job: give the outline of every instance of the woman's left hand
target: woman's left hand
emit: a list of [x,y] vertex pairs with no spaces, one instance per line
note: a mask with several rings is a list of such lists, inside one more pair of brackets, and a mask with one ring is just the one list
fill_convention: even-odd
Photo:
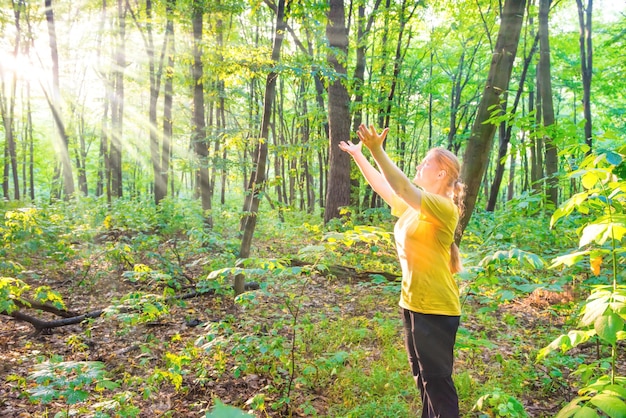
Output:
[[361,124],[357,132],[357,135],[362,143],[371,151],[378,148],[382,148],[382,145],[387,135],[389,128],[385,128],[380,134],[376,131],[376,128],[372,125],[368,128],[365,124]]

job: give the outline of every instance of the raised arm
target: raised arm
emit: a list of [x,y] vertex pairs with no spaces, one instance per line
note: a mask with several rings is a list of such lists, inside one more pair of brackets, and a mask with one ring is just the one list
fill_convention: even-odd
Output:
[[348,142],[340,141],[339,148],[351,155],[363,175],[375,192],[389,204],[391,203],[393,193],[392,189],[383,176],[376,168],[372,166],[362,152],[362,142],[360,142],[356,145],[349,141]]
[[388,132],[389,128],[385,128],[379,135],[373,126],[367,127],[363,123],[358,129],[357,134],[362,143],[369,149],[379,168],[386,182],[396,195],[397,195],[409,205],[416,209],[420,209],[422,193],[402,171],[397,166],[389,157],[382,146]]

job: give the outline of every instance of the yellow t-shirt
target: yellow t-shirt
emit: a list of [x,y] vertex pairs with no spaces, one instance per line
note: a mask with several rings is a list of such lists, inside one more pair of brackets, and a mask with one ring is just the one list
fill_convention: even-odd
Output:
[[436,194],[422,192],[421,211],[415,210],[395,195],[392,204],[392,214],[399,217],[394,228],[395,241],[403,275],[401,295],[399,305],[404,308],[418,313],[457,316],[461,314],[458,286],[449,268],[450,256],[450,247],[454,239],[454,234],[459,218],[458,209],[452,200]]

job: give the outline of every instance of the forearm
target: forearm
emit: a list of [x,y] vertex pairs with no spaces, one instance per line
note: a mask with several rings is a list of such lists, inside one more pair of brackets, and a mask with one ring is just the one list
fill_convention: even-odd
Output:
[[362,153],[353,155],[353,158],[369,185],[388,203],[390,203],[393,192],[384,176],[372,165]]
[[397,166],[391,159],[382,147],[373,149],[371,152],[384,178],[384,180],[393,191],[396,194],[401,198],[406,199],[409,193],[414,195],[415,191],[415,188],[410,180]]

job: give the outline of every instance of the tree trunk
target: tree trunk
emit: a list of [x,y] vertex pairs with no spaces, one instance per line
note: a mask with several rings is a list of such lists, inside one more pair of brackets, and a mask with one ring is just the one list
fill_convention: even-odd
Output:
[[[165,196],[167,191],[167,180],[163,177],[162,172],[160,150],[161,152],[159,132],[157,128],[157,107],[163,70],[163,64],[165,57],[165,52],[168,48],[168,44],[169,38],[167,30],[163,41],[162,52],[158,61],[155,55],[155,46],[153,34],[153,9],[151,0],[145,0],[145,29],[141,27],[136,15],[130,10],[137,29],[142,32],[142,37],[148,60],[149,96],[148,116],[149,130],[149,145],[153,176],[154,201],[157,206]],[[168,15],[168,24],[171,19]]]
[[164,99],[162,136],[161,149],[159,153],[161,158],[159,166],[160,170],[156,175],[158,178],[155,182],[155,200],[158,204],[167,194],[167,187],[169,176],[171,153],[173,130],[173,118],[172,114],[173,98],[173,75],[175,48],[174,37],[173,13],[175,0],[167,0],[166,5],[167,18],[164,45],[164,52],[167,57],[166,70],[164,76]]
[[208,146],[206,138],[206,127],[204,105],[204,84],[202,80],[203,71],[202,52],[202,43],[204,7],[202,0],[194,0],[192,7],[193,36],[194,40],[193,45],[193,64],[192,68],[193,90],[193,118],[194,130],[192,139],[194,150],[198,159],[198,166],[196,170],[196,183],[197,191],[202,203],[202,208],[205,214],[205,226],[212,228],[211,202],[210,187],[208,165]]
[[[240,248],[239,259],[249,258],[253,235],[255,230],[260,200],[265,189],[267,156],[268,149],[267,142],[269,131],[269,127],[276,91],[276,83],[278,74],[272,70],[267,76],[266,81],[260,137],[254,153],[255,168],[251,174],[247,192],[251,198],[249,207],[244,208],[243,223],[243,235]],[[286,26],[285,15],[285,0],[279,0],[277,8],[276,23],[271,59],[274,63],[278,63]],[[245,286],[245,278],[242,274],[235,278],[234,290],[236,295],[243,293]]]
[[[489,211],[494,211],[495,209],[499,192],[504,174],[505,164],[505,160],[512,133],[512,124],[504,122],[500,124],[500,130],[498,154],[496,161],[496,169],[490,192],[486,210]],[[530,51],[527,57],[525,57],[523,69],[519,81],[518,87],[512,108],[510,113],[515,114],[520,103],[529,68],[535,53],[540,36],[536,36]]]
[[465,199],[465,212],[460,221],[460,232],[464,231],[470,220],[487,166],[495,132],[496,125],[484,122],[492,117],[492,109],[500,104],[501,95],[507,91],[518,46],[525,8],[526,0],[507,0],[502,11],[501,24],[492,59],[488,78],[483,93],[479,108],[463,158],[462,177],[467,186],[467,193]]
[[109,156],[110,189],[112,197],[123,197],[122,165],[122,139],[123,125],[124,103],[124,70],[126,65],[125,48],[126,22],[126,8],[124,0],[117,0],[117,28],[114,58],[115,63],[112,76],[111,121],[111,130]]
[[344,63],[347,56],[348,42],[348,34],[345,25],[345,13],[343,0],[330,0],[330,8],[328,14],[328,22],[326,28],[326,33],[330,47],[328,55],[328,60],[335,73],[334,79],[328,89],[329,127],[329,159],[328,186],[324,216],[325,223],[339,216],[339,207],[350,205],[350,156],[340,150],[338,144],[342,141],[350,140],[350,127],[349,96],[345,85],[343,81],[346,77],[347,72]]
[[593,145],[592,131],[591,100],[591,86],[593,70],[592,26],[592,22],[593,0],[587,0],[587,6],[584,7],[582,0],[576,0],[578,10],[580,34],[579,40],[581,60],[581,69],[583,85],[583,106],[585,122],[584,129],[586,143],[589,147],[588,154],[590,153]]
[[69,150],[69,138],[65,130],[61,114],[61,107],[59,73],[59,65],[54,14],[52,4],[52,0],[45,0],[45,14],[47,23],[52,63],[52,76],[53,86],[52,99],[48,99],[54,117],[61,140],[60,149],[60,155],[63,183],[64,196],[68,198],[74,194],[74,184],[71,164]]
[[540,64],[539,69],[541,102],[542,106],[543,125],[545,130],[544,137],[544,141],[546,150],[545,158],[545,162],[547,181],[547,199],[556,207],[558,203],[558,158],[556,145],[554,143],[554,135],[551,131],[550,127],[554,126],[555,120],[553,102],[551,78],[551,66],[549,36],[549,13],[551,0],[540,0],[539,23],[540,51]]

